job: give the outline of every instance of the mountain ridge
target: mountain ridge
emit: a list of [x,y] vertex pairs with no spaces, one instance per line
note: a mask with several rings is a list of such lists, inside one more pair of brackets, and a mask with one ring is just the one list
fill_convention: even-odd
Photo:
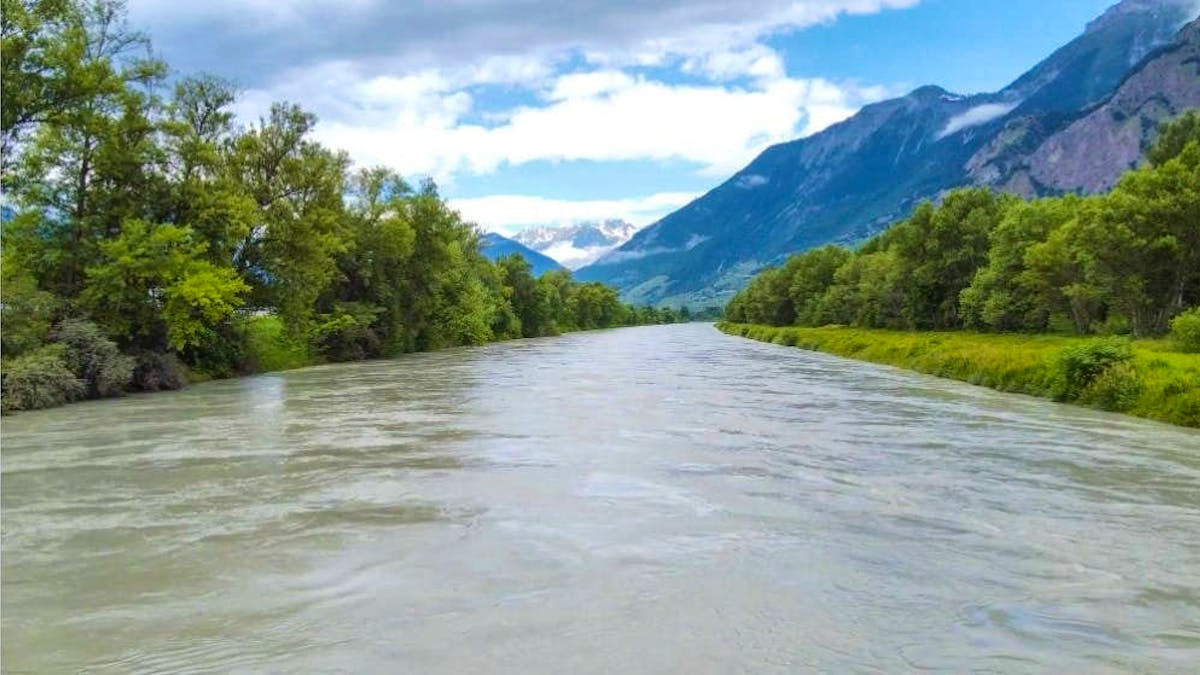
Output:
[[[1124,0],[1091,22],[1084,32],[996,92],[958,95],[935,85],[922,86],[903,96],[865,106],[857,114],[814,135],[769,147],[737,173],[702,196],[634,235],[629,241],[576,273],[580,278],[613,284],[631,301],[670,304],[721,302],[742,286],[754,272],[797,251],[827,243],[855,244],[886,228],[924,199],[934,199],[953,187],[980,183],[1031,194],[1052,192],[1021,164],[1050,138],[1101,106],[1140,65],[1177,39],[1193,8],[1191,0]],[[1024,120],[1018,130],[1009,127],[1014,120]]]
[[540,276],[545,272],[565,269],[558,262],[538,252],[533,250],[514,240],[494,232],[488,232],[481,235],[479,249],[483,255],[493,261],[515,254],[520,255],[530,264],[531,274],[536,277]]

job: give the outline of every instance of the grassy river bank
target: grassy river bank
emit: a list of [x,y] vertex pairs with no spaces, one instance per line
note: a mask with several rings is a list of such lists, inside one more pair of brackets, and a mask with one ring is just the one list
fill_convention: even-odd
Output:
[[983,334],[966,332],[915,332],[839,327],[787,327],[721,322],[716,326],[727,334],[898,367],[1009,392],[1031,395],[1192,427],[1200,427],[1200,354],[1177,353],[1166,340],[1124,340],[1107,338],[1087,338],[1050,335]]

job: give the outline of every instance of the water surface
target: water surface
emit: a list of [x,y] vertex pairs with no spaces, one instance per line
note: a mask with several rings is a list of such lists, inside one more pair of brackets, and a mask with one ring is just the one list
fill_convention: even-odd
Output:
[[182,392],[86,403],[3,420],[2,650],[5,672],[291,671],[296,672],[885,672],[909,671],[1195,672],[1200,661],[1200,434],[1194,431],[997,392],[902,371],[725,336],[705,324],[594,332],[203,384]]

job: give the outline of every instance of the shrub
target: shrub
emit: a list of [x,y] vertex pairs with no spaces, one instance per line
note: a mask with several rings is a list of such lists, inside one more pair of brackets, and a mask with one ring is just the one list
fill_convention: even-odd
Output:
[[1196,307],[1177,316],[1172,320],[1170,328],[1170,337],[1178,349],[1185,352],[1200,352],[1200,307]]
[[174,354],[145,351],[136,355],[132,378],[133,387],[138,390],[148,392],[183,389],[187,384],[188,380],[186,368]]
[[1081,344],[1065,348],[1060,354],[1058,362],[1061,379],[1056,398],[1067,401],[1076,400],[1097,378],[1114,365],[1127,362],[1133,357],[1129,341],[1123,338],[1109,337],[1091,340]]
[[1121,412],[1131,409],[1137,402],[1142,392],[1143,382],[1131,364],[1122,362],[1114,364],[1101,373],[1082,391],[1080,398],[1081,402],[1092,404],[1106,410]]
[[245,371],[247,338],[245,320],[232,320],[212,329],[209,339],[199,345],[188,347],[177,354],[187,365],[185,372],[187,381],[194,382],[203,379],[224,378],[237,376]]
[[134,359],[119,352],[116,344],[104,336],[96,325],[88,321],[77,319],[63,320],[51,336],[54,341],[66,346],[65,363],[76,376],[83,381],[88,397],[100,397],[119,396],[130,386],[134,368]]
[[323,356],[330,361],[354,361],[380,356],[382,344],[373,326],[383,309],[362,303],[338,303],[333,313],[322,316],[322,321],[311,330],[311,340]]
[[84,397],[85,384],[71,372],[66,362],[66,346],[52,343],[7,362],[0,377],[0,411],[5,412],[53,407]]
[[1118,314],[1113,314],[1108,317],[1098,330],[1101,335],[1111,336],[1120,335],[1131,335],[1133,332],[1133,327],[1130,319],[1126,316]]
[[5,258],[0,283],[0,322],[4,326],[0,336],[0,349],[6,355],[12,356],[34,350],[44,344],[53,322],[53,316],[60,303],[53,294],[38,289],[31,275],[20,270],[20,263],[11,262]]

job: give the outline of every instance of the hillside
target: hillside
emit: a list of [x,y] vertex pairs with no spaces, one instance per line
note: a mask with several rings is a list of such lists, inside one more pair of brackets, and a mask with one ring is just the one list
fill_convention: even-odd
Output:
[[1036,145],[1029,142],[1025,135],[1038,125],[1037,117],[1016,118],[967,164],[971,182],[1030,196],[1037,194],[1072,192],[1094,193],[1110,189],[1123,171],[1136,166],[1161,122],[1191,108],[1200,107],[1200,19],[1187,24],[1173,43],[1154,52],[1118,86],[1104,102]]
[[480,252],[490,260],[495,261],[513,254],[521,255],[530,265],[532,275],[536,277],[548,271],[560,270],[564,267],[554,260],[525,246],[518,242],[496,233],[484,233],[480,241]]
[[[1171,46],[1194,38],[1195,30],[1179,30],[1194,14],[1190,0],[1125,0],[1088,25],[1082,34],[997,93],[963,96],[935,86],[924,86],[903,97],[866,106],[851,118],[812,136],[771,147],[720,186],[634,235],[631,240],[578,272],[580,279],[602,281],[618,287],[629,301],[669,304],[707,304],[726,300],[758,270],[800,250],[832,242],[859,242],[906,215],[916,204],[962,184],[987,184],[1027,194],[1052,193],[1074,183],[1088,190],[1129,166],[1125,152],[1094,153],[1087,148],[1099,139],[1071,125],[1112,104],[1106,113],[1135,108],[1141,116],[1138,138],[1200,89],[1194,77],[1187,79],[1187,48]],[[1167,105],[1150,105],[1159,94],[1150,83],[1171,80],[1177,83]],[[1058,166],[1047,159],[1068,142],[1081,159]],[[1080,172],[1079,163],[1101,157],[1105,167]],[[1124,88],[1130,102],[1113,93]],[[1078,141],[1058,133],[1079,133]]]

